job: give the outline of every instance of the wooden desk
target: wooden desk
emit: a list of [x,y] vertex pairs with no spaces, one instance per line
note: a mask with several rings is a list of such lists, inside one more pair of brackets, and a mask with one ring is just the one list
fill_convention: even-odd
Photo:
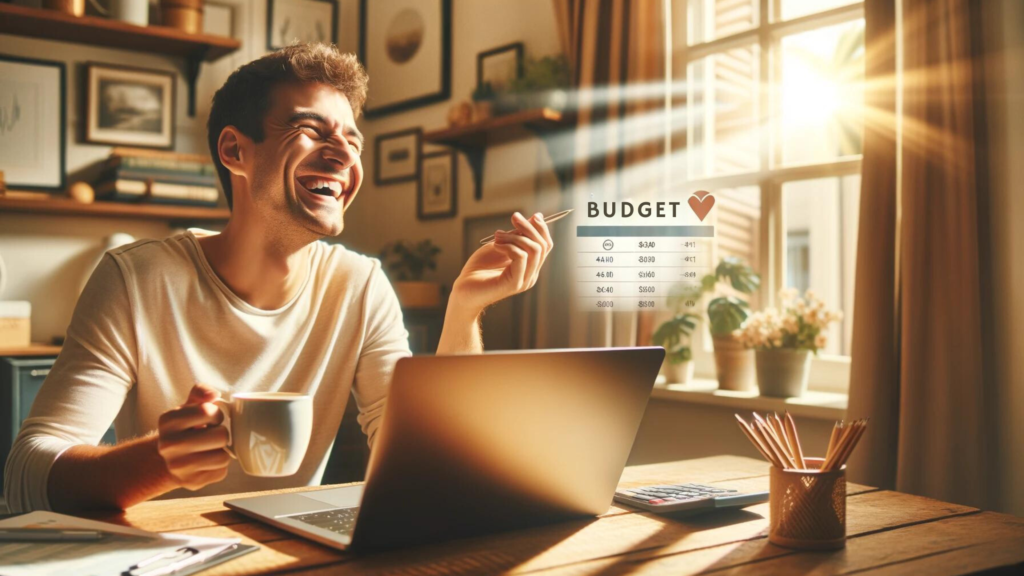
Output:
[[[914,496],[850,484],[848,492],[848,542],[845,550],[834,552],[798,552],[770,545],[766,539],[768,505],[686,519],[673,520],[614,506],[601,517],[516,532],[362,557],[337,552],[251,520],[223,507],[224,496],[150,502],[134,507],[121,516],[93,515],[98,519],[122,523],[153,531],[174,531],[210,537],[240,537],[245,543],[260,542],[262,549],[207,571],[202,574],[263,574],[286,570],[290,574],[456,574],[537,573],[547,575],[586,574],[695,574],[703,572],[757,574],[832,574],[872,570],[884,574],[963,574],[999,568],[1016,575],[1024,569],[1024,519]],[[743,457],[724,456],[626,468],[622,485],[675,482],[698,482],[745,489],[768,489],[767,463]]]

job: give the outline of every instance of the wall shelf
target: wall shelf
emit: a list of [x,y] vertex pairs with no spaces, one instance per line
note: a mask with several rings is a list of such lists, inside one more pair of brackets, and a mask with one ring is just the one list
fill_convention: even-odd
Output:
[[422,137],[424,142],[449,146],[465,154],[473,172],[475,189],[474,196],[479,201],[482,197],[483,172],[486,149],[491,142],[497,138],[515,137],[515,128],[524,128],[542,138],[547,146],[560,183],[565,188],[572,179],[572,139],[569,131],[574,124],[574,115],[547,108],[539,108],[493,117],[484,121],[464,126],[436,130],[424,133]]
[[185,58],[185,75],[189,88],[189,115],[195,116],[195,85],[201,63],[214,61],[239,49],[242,43],[237,39],[204,34],[190,34],[177,29],[161,26],[139,26],[120,21],[90,16],[77,17],[56,11],[0,3],[0,33],[136,51],[143,51]]
[[175,222],[194,222],[227,221],[231,212],[226,208],[216,208],[155,204],[142,204],[98,201],[87,204],[68,199],[39,200],[35,199],[11,198],[0,196],[0,215],[11,213],[22,213],[69,216],[126,218]]

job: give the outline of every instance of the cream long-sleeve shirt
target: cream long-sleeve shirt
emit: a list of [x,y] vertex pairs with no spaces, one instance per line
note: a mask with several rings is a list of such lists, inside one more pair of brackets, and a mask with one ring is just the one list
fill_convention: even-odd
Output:
[[248,477],[233,460],[226,479],[196,492],[176,490],[165,497],[217,494],[319,484],[351,390],[361,411],[358,419],[371,445],[384,408],[391,375],[398,359],[409,355],[408,338],[397,299],[377,260],[346,251],[342,246],[315,242],[309,251],[310,273],[294,299],[278,310],[262,310],[245,303],[216,276],[196,239],[212,232],[192,229],[164,240],[144,240],[109,251],[93,273],[76,306],[62,351],[45,381],[14,444],[5,469],[5,498],[13,513],[48,508],[47,483],[52,464],[69,446],[98,443],[113,420],[118,439],[130,439],[156,430],[160,414],[183,403],[195,382],[210,385],[226,396],[241,391],[287,391],[314,395],[313,433],[302,465],[294,476],[283,478]]

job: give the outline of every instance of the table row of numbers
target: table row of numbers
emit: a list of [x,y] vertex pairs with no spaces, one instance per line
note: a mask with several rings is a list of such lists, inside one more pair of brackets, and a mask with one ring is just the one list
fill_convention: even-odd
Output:
[[707,257],[703,254],[624,252],[616,253],[590,252],[577,252],[577,266],[582,267],[590,267],[613,268],[634,266],[657,267],[707,267]]
[[599,311],[617,311],[621,312],[634,311],[657,311],[671,309],[666,297],[661,297],[608,297],[604,298],[586,297],[576,298],[577,310],[582,312]]
[[669,267],[659,268],[634,267],[611,268],[581,268],[577,270],[576,281],[581,282],[608,283],[617,282],[642,282],[655,281],[668,283],[685,282],[698,282],[708,273],[709,269],[699,267],[689,268]]
[[695,298],[699,296],[700,284],[696,282],[670,282],[652,281],[630,282],[596,282],[578,279],[576,295],[580,297],[629,297],[633,296],[644,297],[668,297]]
[[576,238],[577,250],[583,252],[610,252],[614,253],[636,251],[663,253],[699,253],[703,251],[704,239],[675,238],[671,237],[655,237],[651,238],[639,237],[620,237],[610,238],[589,237],[585,238]]

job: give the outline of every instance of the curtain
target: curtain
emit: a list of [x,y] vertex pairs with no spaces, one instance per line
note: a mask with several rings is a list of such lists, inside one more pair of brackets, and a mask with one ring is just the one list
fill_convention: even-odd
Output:
[[[967,0],[895,0],[865,0],[866,49],[865,131],[852,350],[849,417],[871,417],[870,427],[849,466],[852,481],[983,507],[993,504],[995,452],[992,392],[983,357],[983,293],[979,264],[985,256],[980,238],[986,198],[976,179],[975,137],[976,125],[972,60],[972,19]],[[897,69],[897,52],[902,52],[902,67]],[[902,24],[897,26],[897,10],[902,9]]]
[[[572,184],[560,192],[560,207],[582,209],[590,197],[611,200],[629,195],[657,194],[663,184],[667,125],[665,94],[665,6],[662,0],[553,0],[563,53],[568,57],[574,81],[576,129],[566,137],[572,139]],[[574,273],[576,269],[575,230],[572,226],[556,226],[553,231],[556,247],[549,265],[539,284],[538,347],[625,346],[638,344],[638,333],[650,333],[650,319],[647,315],[574,311]]]

